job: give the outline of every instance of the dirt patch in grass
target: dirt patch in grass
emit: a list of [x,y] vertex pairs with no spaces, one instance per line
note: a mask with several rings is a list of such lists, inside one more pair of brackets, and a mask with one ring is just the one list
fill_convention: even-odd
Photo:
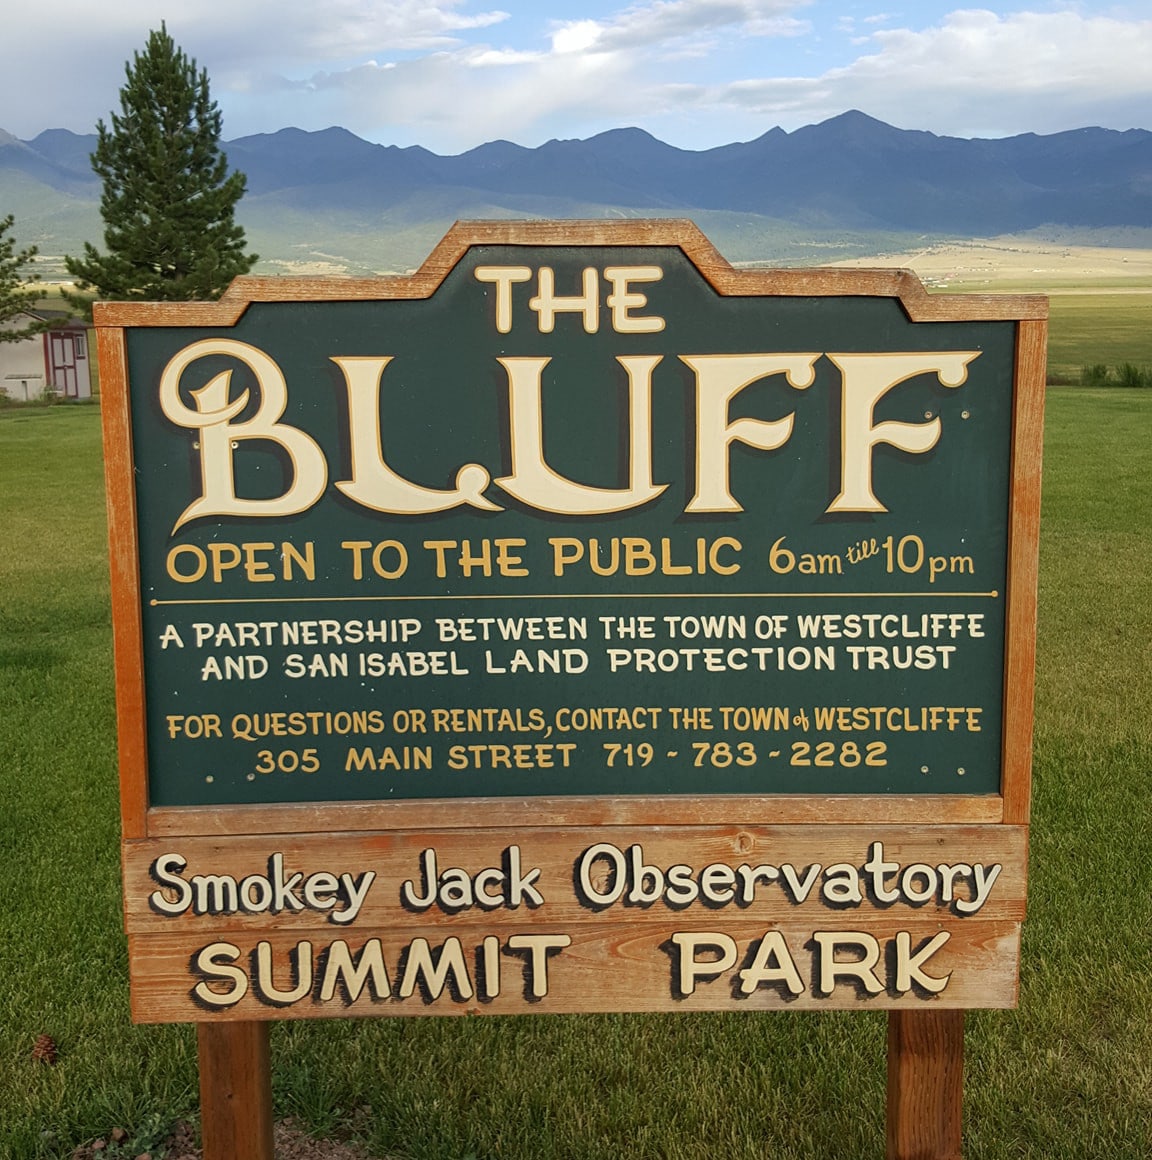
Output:
[[[183,1160],[202,1160],[202,1152],[196,1141],[196,1132],[188,1121],[179,1121],[160,1144],[140,1151],[138,1142],[123,1129],[115,1128],[106,1136],[79,1146],[71,1153],[71,1160]],[[274,1124],[274,1160],[390,1160],[370,1153],[359,1144],[316,1138],[308,1134],[296,1120],[287,1119]]]

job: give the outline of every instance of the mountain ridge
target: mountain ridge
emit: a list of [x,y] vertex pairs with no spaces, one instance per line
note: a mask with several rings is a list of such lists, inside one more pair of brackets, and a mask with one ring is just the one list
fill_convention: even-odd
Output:
[[[1050,226],[1096,229],[1152,226],[1152,131],[1086,127],[1048,135],[1028,133],[1006,138],[961,138],[893,127],[856,109],[788,133],[776,126],[756,138],[697,150],[679,149],[636,127],[620,127],[583,139],[553,139],[533,148],[495,139],[455,155],[439,155],[423,147],[373,144],[336,125],[316,132],[291,127],[224,142],[231,165],[246,172],[249,188],[238,215],[251,234],[304,230],[300,243],[323,252],[326,236],[386,234],[483,212],[487,216],[734,216],[769,231],[781,228],[822,238],[847,232],[990,236]],[[72,241],[62,223],[82,217],[98,223],[99,184],[87,163],[97,137],[52,128],[25,142],[0,131],[0,207],[14,213],[40,248]],[[278,234],[277,249],[296,245]]]

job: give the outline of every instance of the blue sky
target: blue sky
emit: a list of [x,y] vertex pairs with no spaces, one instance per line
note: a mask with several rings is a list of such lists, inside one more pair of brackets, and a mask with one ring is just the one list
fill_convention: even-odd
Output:
[[177,12],[147,0],[95,5],[89,0],[54,0],[45,8],[24,4],[6,14],[0,46],[0,127],[25,140],[56,126],[84,133],[116,106],[124,62],[163,18],[178,43],[209,72],[229,138],[291,126],[312,130],[339,124],[370,140],[455,153],[501,136],[531,146],[553,137],[586,137],[614,126],[637,125],[678,146],[696,149],[755,137],[777,125],[790,131],[854,107],[903,128],[969,137],[1057,131],[1089,125],[1152,128],[1152,4],[1042,2],[967,7],[931,0],[634,0],[234,0],[182,0]]

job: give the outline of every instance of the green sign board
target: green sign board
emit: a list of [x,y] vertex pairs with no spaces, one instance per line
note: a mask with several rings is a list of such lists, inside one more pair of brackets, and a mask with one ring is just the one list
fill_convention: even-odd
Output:
[[149,802],[159,806],[449,798],[770,794],[997,794],[1000,790],[1016,321],[912,319],[901,297],[862,289],[835,292],[756,292],[735,280],[723,291],[675,244],[470,244],[431,285],[398,278],[370,298],[252,302],[227,324],[131,326],[125,337],[139,561]]
[[116,303],[97,307],[107,468],[120,750],[125,913],[136,1020],[240,1021],[324,1016],[1015,1005],[1025,895],[1045,301],[1032,298],[934,296],[901,271],[736,271],[686,222],[458,224],[415,275],[361,280],[241,279],[216,303]]

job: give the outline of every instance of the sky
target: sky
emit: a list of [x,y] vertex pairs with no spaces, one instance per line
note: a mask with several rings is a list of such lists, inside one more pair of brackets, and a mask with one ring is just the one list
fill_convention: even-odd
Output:
[[932,0],[671,0],[476,0],[183,0],[170,11],[154,0],[51,0],[50,5],[10,5],[0,37],[0,128],[26,141],[49,127],[88,133],[117,106],[125,63],[164,19],[175,41],[208,72],[228,139],[292,126],[312,131],[338,124],[371,141],[458,153],[499,137],[532,147],[552,138],[585,138],[611,128],[636,125],[681,148],[700,149],[756,137],[777,125],[789,131],[855,108],[899,127],[965,137],[998,137],[1026,132],[1049,133],[1091,125],[1152,129],[1152,3],[1041,2],[968,8]]

